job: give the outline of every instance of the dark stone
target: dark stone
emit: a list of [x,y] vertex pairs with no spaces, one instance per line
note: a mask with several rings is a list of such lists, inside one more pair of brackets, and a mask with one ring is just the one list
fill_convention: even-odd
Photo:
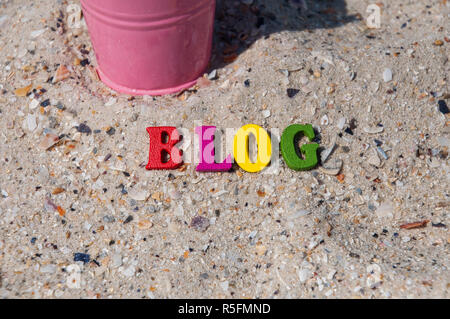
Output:
[[50,100],[48,99],[45,100],[40,103],[40,106],[44,107],[48,107],[46,106],[50,105]]
[[443,100],[439,100],[438,103],[438,108],[440,112],[444,114],[448,114],[449,113],[449,109],[445,101]]
[[114,135],[116,130],[114,129],[116,128],[110,127],[106,132],[107,134],[111,136]]
[[289,98],[292,98],[296,96],[299,92],[299,90],[298,89],[288,88],[287,90],[287,94]]
[[84,59],[80,61],[80,65],[84,67],[85,66],[90,64],[89,59],[85,58],[87,59]]
[[133,220],[133,216],[129,215],[125,220],[123,223],[124,224],[126,224],[132,221]]
[[80,124],[80,125],[76,127],[77,131],[81,133],[91,134],[92,131],[90,127],[83,123]]
[[80,261],[82,261],[84,264],[89,263],[90,259],[90,255],[89,254],[81,253],[74,253],[74,260],[75,262]]

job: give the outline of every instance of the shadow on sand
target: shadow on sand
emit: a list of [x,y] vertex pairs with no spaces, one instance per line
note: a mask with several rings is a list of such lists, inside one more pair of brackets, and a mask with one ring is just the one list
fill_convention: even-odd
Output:
[[[263,37],[269,38],[271,34],[286,30],[295,31],[335,28],[359,19],[355,16],[347,16],[346,0],[239,0],[234,1],[226,0],[217,0],[213,53],[213,57],[209,69],[221,68],[234,61],[237,57],[257,40]],[[244,3],[251,3],[250,5]]]

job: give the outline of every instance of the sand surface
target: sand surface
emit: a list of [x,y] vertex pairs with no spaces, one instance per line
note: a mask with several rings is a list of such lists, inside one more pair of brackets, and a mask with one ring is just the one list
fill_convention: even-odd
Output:
[[[218,1],[213,56],[208,72],[216,71],[218,76],[200,80],[197,87],[177,95],[161,97],[132,97],[114,92],[95,78],[97,64],[86,27],[72,28],[67,21],[69,1],[0,1],[0,297],[9,298],[449,298],[449,175],[448,154],[450,129],[448,112],[449,94],[449,24],[450,2],[443,0],[411,1],[377,1],[381,10],[381,28],[369,29],[366,24],[368,1],[351,0],[329,1]],[[199,123],[217,126],[221,131],[253,122],[276,134],[293,123],[312,123],[323,154],[330,154],[317,170],[294,172],[280,158],[278,171],[250,174],[235,166],[230,173],[197,173],[193,164],[174,171],[145,171],[149,144],[146,126],[172,125],[192,133]],[[56,70],[66,66],[69,77],[52,84]]]

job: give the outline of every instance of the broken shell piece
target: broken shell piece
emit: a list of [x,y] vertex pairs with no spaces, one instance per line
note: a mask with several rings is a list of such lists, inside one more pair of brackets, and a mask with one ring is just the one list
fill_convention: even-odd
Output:
[[271,113],[270,110],[266,110],[262,111],[262,114],[264,118],[266,118],[270,117]]
[[30,37],[33,39],[37,38],[45,32],[45,29],[42,29],[33,31],[30,33]]
[[265,254],[267,250],[266,246],[262,245],[256,245],[255,250],[256,248],[256,254],[259,256],[261,256]]
[[343,165],[343,161],[338,159],[339,160],[334,160],[330,162],[325,166],[321,166],[319,167],[319,171],[324,174],[329,175],[335,176],[338,175],[341,170]]
[[393,203],[390,201],[386,201],[382,203],[381,203],[379,207],[376,209],[376,213],[378,217],[382,218],[387,217],[393,217],[394,207]]
[[32,110],[33,110],[39,106],[39,101],[35,99],[32,99],[29,105],[29,109]]
[[20,138],[24,136],[25,134],[23,130],[19,127],[18,126],[15,130],[15,133],[16,137]]
[[145,230],[150,228],[154,225],[153,224],[151,221],[147,220],[140,220],[138,223],[138,228],[141,230]]
[[41,142],[40,141],[39,147],[44,150],[46,150],[53,146],[54,145],[59,141],[59,139],[58,135],[51,133],[47,133]]
[[321,118],[321,122],[320,122],[322,126],[330,124],[329,123],[329,119],[327,115],[326,114]]
[[282,74],[286,76],[287,77],[289,77],[290,74],[289,70],[285,69],[279,69],[278,71]]
[[384,82],[387,82],[385,83],[392,81],[393,77],[393,74],[391,69],[387,68],[386,68],[383,73],[383,78]]
[[68,79],[66,78],[70,77],[70,72],[65,65],[60,65],[57,70],[54,76],[52,83],[56,83],[63,80]]
[[335,86],[333,85],[331,85],[326,88],[326,92],[327,94],[331,94],[335,92]]
[[208,77],[209,80],[216,80],[218,77],[217,73],[217,69],[215,69],[209,73],[207,77]]
[[382,274],[380,266],[376,264],[372,264],[366,267],[366,269],[368,274],[367,277],[366,281],[367,285],[370,289],[374,289],[378,287],[382,284]]
[[384,150],[380,147],[377,147],[377,150],[380,155],[386,160],[388,159],[388,157]]
[[380,133],[384,131],[384,127],[378,126],[376,127],[366,127],[364,128],[364,132],[368,133],[369,134],[376,134]]
[[115,162],[109,165],[109,168],[113,170],[120,171],[126,171],[126,167],[125,163],[121,162],[120,160],[116,160]]
[[80,142],[81,138],[81,134],[80,132],[76,132],[73,136],[72,140],[78,142]]
[[202,232],[206,231],[209,226],[210,226],[210,222],[209,219],[202,216],[196,216],[191,220],[190,227],[191,227],[198,231]]
[[117,98],[113,97],[110,97],[108,101],[105,104],[105,106],[109,106],[107,107],[115,105],[117,102]]
[[370,155],[369,154],[368,162],[369,164],[374,166],[376,167],[380,167],[381,163],[381,161],[376,151],[374,150],[373,149]]
[[137,201],[142,201],[146,200],[149,195],[147,191],[134,188],[133,188],[129,190],[128,195],[133,199]]
[[293,220],[298,218],[301,217],[308,215],[311,213],[310,211],[302,209],[303,210],[299,210],[293,213],[287,217],[289,220]]
[[32,87],[31,83],[30,85],[29,85],[25,87],[19,88],[14,91],[15,95],[19,97],[22,97],[26,96],[31,89]]
[[343,130],[346,123],[346,119],[347,118],[343,117],[339,119],[337,123],[337,126],[339,130]]
[[90,65],[88,65],[88,67],[89,75],[92,81],[100,81],[99,75],[98,74],[94,67],[93,67]]
[[320,153],[321,161],[322,164],[326,162],[337,146],[337,145],[334,141],[332,145],[330,148],[329,148],[325,150]]
[[32,132],[37,128],[36,117],[34,114],[28,114],[24,121],[24,127],[28,129],[31,133]]

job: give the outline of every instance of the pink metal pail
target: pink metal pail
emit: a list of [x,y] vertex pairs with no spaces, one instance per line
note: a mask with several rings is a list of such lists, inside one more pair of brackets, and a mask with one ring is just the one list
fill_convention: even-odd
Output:
[[202,75],[210,60],[215,6],[215,0],[81,0],[83,12],[92,41],[98,64],[98,72],[102,81],[116,91],[133,95],[160,95],[174,93],[194,85],[198,77]]

